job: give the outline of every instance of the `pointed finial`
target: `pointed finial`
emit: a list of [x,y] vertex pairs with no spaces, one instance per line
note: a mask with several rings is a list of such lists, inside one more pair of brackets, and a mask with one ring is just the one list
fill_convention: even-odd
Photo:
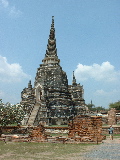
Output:
[[28,87],[30,89],[32,89],[31,80],[29,80]]
[[51,28],[54,28],[54,16],[52,16],[52,21]]
[[92,99],[91,101],[91,106],[92,104]]
[[74,73],[74,70],[73,73],[73,79],[72,84],[76,85],[76,81]]
[[73,79],[75,79],[74,70],[73,72]]

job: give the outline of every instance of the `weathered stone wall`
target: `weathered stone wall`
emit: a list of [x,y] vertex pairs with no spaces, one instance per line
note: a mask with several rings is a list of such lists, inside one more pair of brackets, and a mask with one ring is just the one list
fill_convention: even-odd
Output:
[[102,131],[102,117],[98,116],[93,117],[85,116],[78,116],[68,124],[69,126],[69,130],[68,137],[71,138],[72,138],[77,141],[81,141],[83,142],[87,141],[92,142],[97,142],[95,141],[101,142],[103,138],[102,133],[101,135]]

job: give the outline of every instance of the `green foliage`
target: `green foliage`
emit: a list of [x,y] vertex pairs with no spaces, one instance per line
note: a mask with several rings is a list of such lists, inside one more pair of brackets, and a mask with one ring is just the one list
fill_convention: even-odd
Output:
[[105,108],[101,106],[100,106],[96,107],[97,112],[98,111],[102,111],[106,109]]
[[91,111],[99,111],[97,112],[105,110],[106,109],[101,106],[95,107],[95,105],[93,104],[87,104],[88,109]]
[[91,111],[95,111],[95,105],[93,104],[87,104],[88,109]]
[[9,105],[5,106],[2,102],[0,105],[0,123],[3,127],[4,126],[16,123],[19,124],[22,120],[24,117],[24,112],[21,106],[19,105],[15,105],[11,106]]
[[108,104],[110,105],[109,106],[110,110],[111,108],[115,108],[116,110],[120,110],[120,101],[117,102]]

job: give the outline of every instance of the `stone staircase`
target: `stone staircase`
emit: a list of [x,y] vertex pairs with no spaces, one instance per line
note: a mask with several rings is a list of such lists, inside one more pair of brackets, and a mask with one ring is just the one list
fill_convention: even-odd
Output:
[[41,104],[36,103],[34,106],[30,116],[28,120],[27,124],[33,126],[34,124],[35,119],[37,115],[40,105]]

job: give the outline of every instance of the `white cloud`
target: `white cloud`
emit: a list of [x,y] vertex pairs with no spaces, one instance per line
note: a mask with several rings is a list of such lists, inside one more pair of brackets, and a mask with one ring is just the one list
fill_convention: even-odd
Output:
[[1,89],[0,92],[0,97],[4,96],[4,93]]
[[90,66],[79,64],[78,65],[76,69],[75,68],[75,73],[76,79],[82,81],[89,80],[90,78],[95,80],[97,81],[112,82],[119,81],[120,79],[120,71],[115,71],[115,67],[114,66],[109,63],[111,62],[106,61],[108,62],[104,62],[100,65],[98,64],[94,64]]
[[106,92],[102,89],[99,90],[98,90],[94,93],[97,95],[106,95],[108,93]]
[[108,107],[110,103],[112,103],[116,102],[120,99],[119,95],[120,95],[119,85],[117,89],[110,89],[112,88],[108,89],[106,88],[97,90],[93,93],[94,97],[93,95],[95,103],[99,106],[101,106]]
[[8,0],[0,0],[0,6],[2,6],[2,9],[3,7],[8,14],[9,15],[12,17],[17,17],[21,15],[23,13],[14,6],[12,6],[10,5]]
[[6,57],[4,57],[0,56],[0,81],[3,82],[15,82],[20,81],[24,78],[28,78],[29,76],[23,72],[22,67],[17,63],[9,64],[7,61]]
[[5,8],[7,8],[9,6],[9,2],[6,0],[0,0],[0,4]]
[[9,15],[13,17],[13,16],[16,17],[20,16],[22,13],[21,11],[16,9],[14,5],[13,7],[11,7],[9,14]]
[[120,93],[120,91],[116,89],[111,90],[107,91],[106,91],[102,89],[98,90],[96,90],[95,95],[100,96],[104,96],[102,97],[106,96],[110,96],[119,95]]

